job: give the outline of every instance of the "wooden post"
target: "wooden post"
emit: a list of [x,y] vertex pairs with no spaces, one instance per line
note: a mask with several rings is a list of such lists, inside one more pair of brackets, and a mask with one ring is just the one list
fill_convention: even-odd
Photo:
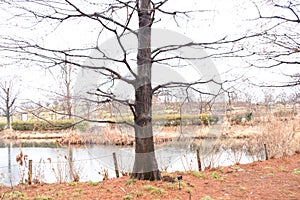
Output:
[[28,184],[31,185],[32,183],[32,160],[29,160],[28,174]]
[[113,156],[114,164],[115,169],[116,177],[119,178],[119,173],[117,161],[116,154],[117,153],[113,152]]
[[269,159],[268,155],[267,148],[266,144],[264,144],[265,156],[267,161]]
[[196,151],[197,153],[196,152],[197,156],[198,168],[199,171],[201,171],[201,161],[200,154],[200,150],[198,147]]

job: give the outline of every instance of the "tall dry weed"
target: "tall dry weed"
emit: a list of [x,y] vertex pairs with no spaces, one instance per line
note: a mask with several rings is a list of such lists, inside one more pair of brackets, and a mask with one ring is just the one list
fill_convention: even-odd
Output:
[[274,119],[271,120],[261,125],[260,124],[260,128],[261,134],[256,136],[256,139],[259,145],[260,146],[264,146],[262,145],[266,144],[267,150],[268,153],[270,158],[275,157],[280,157],[286,155],[292,154],[299,150],[300,148],[300,140],[299,133],[295,130],[297,130],[297,126],[299,126],[299,120],[288,120],[282,121]]

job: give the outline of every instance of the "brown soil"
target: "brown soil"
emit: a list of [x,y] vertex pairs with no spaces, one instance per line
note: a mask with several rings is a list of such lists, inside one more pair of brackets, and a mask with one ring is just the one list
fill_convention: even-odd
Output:
[[193,172],[181,172],[169,174],[163,173],[164,177],[173,177],[168,181],[173,181],[177,176],[182,175],[183,179],[181,182],[181,189],[179,189],[179,182],[153,181],[155,182],[145,181],[138,181],[132,180],[127,176],[120,178],[107,180],[103,182],[98,182],[51,184],[35,185],[30,186],[26,185],[20,185],[13,187],[0,187],[0,199],[96,199],[159,199],[181,199],[185,200],[192,199],[252,199],[291,199],[295,200],[300,199],[300,153],[294,155],[266,161],[220,168],[199,173]]

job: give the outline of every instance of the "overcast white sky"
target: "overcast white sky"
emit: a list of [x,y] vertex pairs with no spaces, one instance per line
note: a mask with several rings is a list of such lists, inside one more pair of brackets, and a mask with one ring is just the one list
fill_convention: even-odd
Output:
[[[185,19],[178,18],[178,27],[172,17],[165,17],[152,27],[159,28],[166,28],[183,34],[195,41],[203,42],[212,41],[227,36],[230,38],[241,36],[246,32],[251,32],[264,24],[256,21],[250,20],[258,16],[257,10],[251,1],[243,0],[190,0],[186,1],[178,0],[172,0],[164,7],[174,10],[178,9],[185,10],[191,10],[195,9],[204,10],[210,10],[199,15],[191,15],[191,18]],[[18,17],[12,17],[19,11],[1,3],[0,20],[0,35],[8,35],[12,37],[24,37],[37,42],[51,48],[58,48],[62,49],[75,48],[81,48],[95,43],[99,30],[94,22],[88,23],[84,20],[75,20],[57,27],[51,22],[47,20],[33,27],[27,28],[31,23],[30,19],[22,19]],[[4,65],[8,62],[2,58],[0,62],[1,72],[0,77],[15,76],[20,76],[22,88],[22,98],[26,98],[36,100],[40,98],[45,99],[40,92],[36,92],[38,88],[42,88],[46,90],[57,88],[57,84],[52,80],[61,78],[56,74],[57,69],[52,70],[53,74],[46,70],[40,68],[32,63],[32,66]],[[238,67],[243,67],[240,58],[234,62],[230,59],[223,59],[214,62],[221,73],[228,70],[229,68],[233,68],[232,73],[236,75],[240,73],[245,73]],[[282,79],[282,76],[276,73],[281,71],[275,72],[275,76],[271,75],[270,71],[261,70],[253,71],[246,70],[248,77],[259,79]],[[265,14],[270,14],[276,11],[270,10],[263,8]],[[104,41],[107,39],[104,34],[100,40]],[[90,8],[84,5],[84,9],[90,9]],[[80,0],[74,2],[81,2]]]

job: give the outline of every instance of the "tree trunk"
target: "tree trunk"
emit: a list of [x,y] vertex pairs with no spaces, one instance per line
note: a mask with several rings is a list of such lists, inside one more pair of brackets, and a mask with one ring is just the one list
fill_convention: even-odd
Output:
[[62,66],[62,72],[64,76],[64,85],[66,90],[65,92],[65,96],[63,100],[63,105],[65,114],[67,115],[68,119],[72,119],[72,104],[71,100],[72,96],[71,91],[71,82],[72,66],[67,64],[67,56],[65,56],[65,64],[66,65]]
[[160,180],[161,178],[155,155],[154,146],[152,124],[152,97],[151,74],[152,63],[151,60],[151,26],[152,22],[151,13],[150,0],[140,0],[138,4],[139,25],[138,38],[137,73],[137,77],[135,85],[135,116],[134,120],[135,124],[135,159],[131,178],[135,178],[145,180]]
[[8,87],[6,90],[6,114],[5,112],[6,118],[6,127],[7,129],[11,129],[11,123],[10,116],[11,118],[10,108],[11,110],[10,103],[10,90]]
[[11,129],[11,124],[10,115],[9,112],[6,116],[6,125],[7,123],[6,127],[7,129]]

